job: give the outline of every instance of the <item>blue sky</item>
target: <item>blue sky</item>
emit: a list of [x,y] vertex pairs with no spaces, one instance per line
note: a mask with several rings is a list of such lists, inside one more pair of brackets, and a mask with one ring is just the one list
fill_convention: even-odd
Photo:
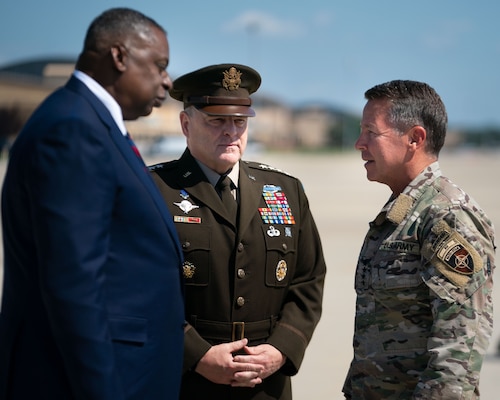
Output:
[[260,92],[292,106],[313,102],[333,105],[360,114],[365,103],[362,93],[373,85],[394,79],[413,79],[427,82],[440,93],[448,109],[450,126],[465,125],[475,126],[500,125],[500,2],[493,0],[473,1],[467,0],[318,0],[296,1],[260,0],[249,1],[147,0],[136,1],[88,0],[81,1],[61,0],[0,0],[0,66],[41,56],[77,56],[81,49],[86,29],[92,19],[107,8],[118,6],[133,7],[156,19],[168,31],[171,55],[170,73],[173,77],[210,64],[230,62],[249,64],[261,73],[263,80]]

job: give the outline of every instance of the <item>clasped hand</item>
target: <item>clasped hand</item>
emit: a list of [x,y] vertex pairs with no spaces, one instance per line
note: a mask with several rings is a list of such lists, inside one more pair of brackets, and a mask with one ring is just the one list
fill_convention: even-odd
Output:
[[[245,339],[236,341],[212,346],[199,361],[195,371],[214,383],[230,385],[236,387],[254,387],[259,384],[266,378],[281,368],[287,359],[281,352],[271,345],[265,344],[251,347],[247,346],[249,340]],[[234,353],[242,351],[245,353],[233,356]]]

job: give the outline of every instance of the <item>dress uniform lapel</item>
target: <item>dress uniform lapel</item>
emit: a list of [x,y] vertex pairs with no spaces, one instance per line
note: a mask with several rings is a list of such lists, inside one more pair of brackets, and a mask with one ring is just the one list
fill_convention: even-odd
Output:
[[205,205],[228,221],[234,224],[228,214],[228,212],[221,201],[213,185],[209,182],[199,166],[188,150],[186,150],[183,154],[179,161],[179,185],[194,199],[199,203]]
[[250,170],[244,162],[240,162],[240,175],[239,179],[240,201],[240,208],[239,227],[238,236],[241,237],[250,224],[252,219],[257,211],[262,194],[262,187],[263,183],[256,180],[256,177],[252,175]]

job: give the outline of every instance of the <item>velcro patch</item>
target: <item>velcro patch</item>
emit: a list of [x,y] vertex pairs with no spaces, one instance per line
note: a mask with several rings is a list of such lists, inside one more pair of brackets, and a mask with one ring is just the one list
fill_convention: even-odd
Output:
[[439,235],[437,240],[434,244],[434,254],[435,256],[433,260],[440,271],[442,273],[458,286],[464,286],[468,280],[468,276],[480,271],[483,267],[483,260],[475,248],[463,237],[455,231],[451,232],[443,232]]

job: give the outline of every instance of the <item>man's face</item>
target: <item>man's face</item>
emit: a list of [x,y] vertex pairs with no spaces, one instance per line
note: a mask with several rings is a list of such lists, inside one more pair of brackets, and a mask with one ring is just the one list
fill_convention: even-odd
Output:
[[402,135],[387,122],[388,114],[391,104],[389,100],[383,99],[369,100],[365,106],[363,112],[360,135],[355,144],[355,148],[361,151],[362,159],[366,161],[365,165],[368,180],[375,181],[388,185],[392,190],[396,194],[400,193],[407,185],[410,181],[407,174],[408,148],[409,138],[407,133]]
[[198,160],[207,166],[220,174],[224,173],[235,165],[242,157],[247,144],[248,124],[248,117],[230,116],[212,116],[204,113],[191,106],[189,110],[181,112],[180,118],[183,132],[187,139],[187,145],[193,156]]
[[146,38],[138,38],[126,45],[124,60],[126,67],[121,76],[117,96],[125,120],[134,120],[141,116],[149,115],[152,111],[153,107],[160,107],[166,97],[166,93],[172,85],[171,79],[166,71],[169,61],[169,47],[167,39],[165,35],[160,29],[152,28],[152,35]]

